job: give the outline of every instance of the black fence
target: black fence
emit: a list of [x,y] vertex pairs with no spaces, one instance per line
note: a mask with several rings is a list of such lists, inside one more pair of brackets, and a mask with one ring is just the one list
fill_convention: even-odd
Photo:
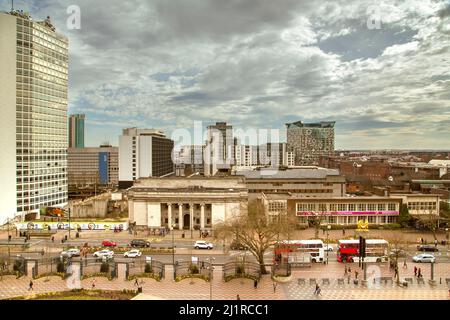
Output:
[[114,262],[114,260],[110,259],[107,260],[99,258],[82,258],[84,259],[76,260],[80,265],[80,276],[83,278],[94,276],[105,276],[111,279],[117,277],[117,263]]
[[32,278],[37,278],[48,275],[54,275],[58,274],[64,277],[68,276],[67,272],[68,268],[71,263],[70,259],[66,257],[46,257],[38,259],[27,259],[27,264],[31,263],[33,264],[32,273]]
[[211,280],[213,276],[213,272],[212,265],[209,261],[199,260],[194,262],[190,261],[179,260],[175,262],[174,269],[174,279],[177,281],[190,277],[196,277],[201,278],[207,281]]
[[143,276],[151,276],[157,280],[162,280],[165,276],[165,267],[163,263],[155,260],[147,261],[145,257],[139,257],[141,258],[136,258],[132,261],[127,263],[127,278]]
[[24,257],[15,255],[0,255],[0,274],[2,275],[13,274],[18,276],[22,276],[27,274],[26,266],[26,261]]
[[247,278],[257,280],[261,279],[261,269],[259,264],[255,262],[235,260],[235,261],[226,262],[223,267],[223,278],[226,282],[231,280],[235,278]]

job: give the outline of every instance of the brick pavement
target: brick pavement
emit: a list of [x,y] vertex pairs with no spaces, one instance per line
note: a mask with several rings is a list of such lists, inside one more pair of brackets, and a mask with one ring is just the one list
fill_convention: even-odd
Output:
[[[448,288],[444,281],[436,286],[431,286],[427,283],[430,264],[419,264],[425,277],[425,284],[418,284],[415,279],[412,285],[405,288],[390,283],[386,284],[374,284],[370,281],[367,288],[351,283],[338,284],[337,279],[343,277],[343,265],[338,263],[331,263],[327,266],[319,264],[304,269],[294,269],[291,283],[278,283],[275,294],[273,290],[273,283],[269,275],[264,276],[256,289],[253,286],[253,281],[248,279],[235,279],[225,283],[222,279],[222,270],[220,266],[216,266],[212,286],[212,299],[217,300],[235,300],[238,293],[242,300],[324,299],[322,300],[363,299],[373,300],[382,299],[416,299],[420,300],[431,299],[449,299]],[[185,279],[179,282],[173,281],[171,266],[166,267],[166,278],[159,282],[153,279],[144,278],[142,286],[144,294],[162,299],[193,300],[210,300],[210,283],[200,279]],[[69,290],[66,282],[59,277],[42,278],[34,280],[34,292],[28,291],[29,278],[24,277],[17,279],[13,276],[4,276],[0,283],[0,298],[2,299],[21,295],[30,296],[36,293],[51,292]],[[114,290],[135,289],[134,281],[126,281],[115,279],[111,281],[103,277],[95,277],[96,289]],[[319,281],[325,277],[330,278],[330,284],[321,284],[322,296],[314,296],[314,284],[309,283],[309,278],[315,278]],[[436,264],[435,277],[450,277],[450,271],[449,264]],[[392,273],[387,266],[381,266],[379,276],[392,276]],[[94,278],[89,278],[81,281],[81,287],[90,289]],[[306,278],[305,284],[299,284],[297,278]],[[408,273],[412,270],[413,264],[407,268]],[[357,269],[357,264],[353,264],[352,270]],[[400,278],[404,277],[402,269]],[[360,270],[360,280],[362,275]]]

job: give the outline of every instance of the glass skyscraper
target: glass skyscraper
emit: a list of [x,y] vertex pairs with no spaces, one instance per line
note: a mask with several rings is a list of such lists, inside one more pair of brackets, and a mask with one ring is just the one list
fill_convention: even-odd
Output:
[[75,115],[70,115],[69,120],[69,147],[72,148],[84,148],[84,131],[85,125],[84,127],[85,115],[83,114],[73,114]]
[[38,213],[41,207],[54,206],[60,207],[67,204],[67,101],[68,79],[68,39],[57,33],[49,18],[44,21],[34,21],[28,15],[18,11],[7,13],[0,13],[0,85],[0,99],[2,114],[0,121],[0,146],[3,153],[0,157],[0,175],[3,179],[0,195],[0,221],[18,214],[23,217],[29,213]]

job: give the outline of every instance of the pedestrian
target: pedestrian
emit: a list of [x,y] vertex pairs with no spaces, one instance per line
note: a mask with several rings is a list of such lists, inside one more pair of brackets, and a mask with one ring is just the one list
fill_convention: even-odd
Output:
[[238,293],[236,299],[236,300],[240,300],[240,297]]
[[417,272],[418,270],[416,266],[414,268],[414,276],[417,277]]
[[421,236],[421,242],[423,245],[424,241],[424,240]]
[[95,284],[95,280],[94,278],[91,284],[93,290],[94,289],[96,285]]
[[357,281],[358,277],[358,273],[355,269],[355,278]]
[[398,275],[398,267],[395,267],[394,272],[394,277],[395,279]]
[[53,244],[55,239],[53,235],[51,239],[52,241]]
[[438,243],[438,240],[436,238],[434,242],[435,243],[435,247],[437,247]]
[[351,269],[352,268],[348,267],[348,273],[351,274]]
[[277,284],[277,282],[273,282],[273,284],[274,294],[276,292]]
[[257,289],[258,283],[258,282],[255,278],[254,283],[254,288]]
[[33,282],[34,281],[30,280],[29,287],[28,291],[31,291],[29,290],[33,291]]
[[346,276],[348,272],[347,271],[347,266],[345,266],[344,276]]
[[317,283],[316,285],[316,289],[315,287],[314,295],[319,295],[320,294],[321,296],[321,289],[319,285]]
[[422,277],[421,268],[419,268],[418,271],[417,277],[420,278]]
[[404,261],[403,268],[406,269],[407,269],[407,265],[406,258]]
[[138,278],[136,278],[134,284],[135,286],[139,286],[139,283]]

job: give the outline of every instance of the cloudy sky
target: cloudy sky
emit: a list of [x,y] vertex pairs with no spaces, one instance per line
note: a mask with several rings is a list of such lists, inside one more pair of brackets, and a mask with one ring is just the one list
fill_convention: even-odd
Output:
[[[134,126],[163,129],[169,136],[176,129],[193,127],[193,121],[203,121],[204,125],[217,121],[226,121],[238,128],[273,128],[284,129],[284,123],[300,120],[307,122],[336,120],[336,149],[366,149],[379,148],[450,149],[450,0],[361,1],[243,0],[156,0],[152,1],[86,0],[47,0],[23,1],[15,0],[15,7],[31,13],[36,20],[51,16],[59,32],[68,36],[70,43],[70,64],[69,113],[87,113],[87,146],[95,146],[106,140],[116,145],[122,128]],[[78,5],[81,13],[81,29],[69,30],[66,22],[70,15],[66,11],[70,5]],[[9,10],[10,0],[1,0],[0,10]]]

